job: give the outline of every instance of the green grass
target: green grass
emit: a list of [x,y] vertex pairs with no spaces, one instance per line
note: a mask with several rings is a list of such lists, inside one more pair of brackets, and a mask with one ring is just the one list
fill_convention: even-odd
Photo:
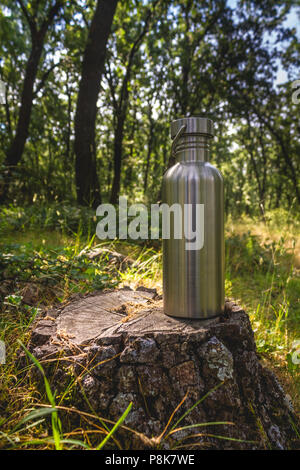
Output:
[[[43,306],[64,301],[75,293],[125,285],[155,287],[161,293],[161,249],[147,244],[123,242],[100,243],[94,238],[95,222],[91,213],[74,208],[34,207],[27,210],[10,208],[0,212],[0,294],[3,301],[0,312],[0,339],[5,340],[7,351],[7,364],[0,367],[0,448],[20,446],[27,448],[100,448],[112,439],[117,447],[118,442],[114,435],[115,426],[122,425],[122,416],[117,423],[109,423],[92,412],[88,417],[77,410],[71,412],[79,414],[85,423],[82,428],[63,433],[59,416],[68,408],[73,385],[69,384],[63,397],[56,397],[45,382],[46,390],[41,390],[34,381],[16,367],[16,353],[20,347],[19,340],[26,345],[31,324]],[[267,363],[279,376],[286,390],[292,397],[295,408],[299,411],[299,366],[292,361],[300,339],[300,310],[299,306],[300,288],[300,249],[299,244],[300,224],[288,212],[276,211],[265,215],[265,221],[243,217],[238,220],[228,220],[226,227],[226,296],[239,302],[248,311],[255,334],[258,351]],[[96,246],[119,252],[131,259],[130,265],[122,269],[110,257],[106,250],[94,261],[81,254],[82,250]],[[31,358],[31,367],[38,367]]]
[[[227,225],[227,268],[226,273],[227,295],[238,301],[246,310],[250,317],[255,336],[258,351],[268,364],[277,374],[293,399],[295,408],[299,413],[300,407],[300,384],[299,365],[294,364],[292,360],[293,353],[298,349],[297,342],[300,338],[300,306],[299,302],[300,294],[300,229],[298,220],[291,220],[286,213],[279,211],[268,216],[266,222],[245,218],[235,222],[229,221]],[[278,212],[281,216],[278,221]]]

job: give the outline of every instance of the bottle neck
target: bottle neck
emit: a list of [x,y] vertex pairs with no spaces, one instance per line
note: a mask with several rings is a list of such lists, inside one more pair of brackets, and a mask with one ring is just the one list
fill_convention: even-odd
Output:
[[210,135],[196,134],[183,134],[179,139],[174,152],[177,161],[194,162],[205,162],[209,161],[210,153],[210,145],[211,137]]

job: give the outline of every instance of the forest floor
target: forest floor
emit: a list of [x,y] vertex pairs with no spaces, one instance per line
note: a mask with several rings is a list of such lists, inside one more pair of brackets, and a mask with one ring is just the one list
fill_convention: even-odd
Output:
[[[0,338],[6,344],[6,364],[0,366],[0,448],[32,447],[51,448],[60,445],[54,437],[53,443],[47,436],[47,416],[36,411],[36,407],[49,399],[49,392],[37,388],[35,383],[24,379],[24,374],[16,367],[16,355],[20,345],[18,340],[25,344],[29,337],[30,326],[41,309],[67,300],[72,294],[126,285],[135,288],[139,286],[154,287],[161,293],[161,249],[159,244],[119,242],[100,242],[94,237],[96,220],[88,210],[65,206],[33,207],[26,209],[4,208],[0,213],[0,293],[2,302],[0,309]],[[265,215],[264,220],[241,217],[236,220],[228,219],[226,225],[226,297],[233,299],[245,308],[250,317],[260,357],[278,376],[286,391],[290,395],[296,411],[300,412],[300,365],[296,364],[300,345],[300,236],[300,222],[294,219],[292,215],[281,209]],[[69,448],[79,445],[69,439],[63,446]],[[92,250],[97,250],[91,258],[86,255]],[[52,429],[55,424],[55,416],[52,412]],[[27,419],[30,410],[36,413]]]

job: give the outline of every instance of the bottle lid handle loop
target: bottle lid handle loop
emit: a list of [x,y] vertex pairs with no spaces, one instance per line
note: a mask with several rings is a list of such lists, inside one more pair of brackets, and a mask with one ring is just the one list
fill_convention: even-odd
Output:
[[186,129],[186,125],[182,125],[175,136],[172,142],[171,149],[171,155],[174,156],[175,156],[176,148],[177,143],[179,139],[183,133]]

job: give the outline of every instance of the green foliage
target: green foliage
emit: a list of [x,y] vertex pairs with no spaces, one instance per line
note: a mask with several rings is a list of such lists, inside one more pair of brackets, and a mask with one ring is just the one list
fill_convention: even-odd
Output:
[[272,365],[276,364],[277,372],[284,371],[291,379],[296,395],[299,391],[300,379],[299,364],[295,364],[292,359],[300,333],[300,310],[299,306],[300,290],[299,263],[299,243],[295,245],[299,238],[299,223],[294,219],[292,224],[291,214],[283,209],[265,213],[265,222],[253,221],[249,218],[228,224],[226,247],[227,258],[226,281],[227,295],[236,299],[243,304],[249,314],[255,334],[257,349]]
[[[235,10],[230,1],[147,1],[138,6],[132,0],[118,3],[107,51],[107,56],[98,103],[97,123],[95,133],[97,170],[103,201],[110,197],[114,175],[115,143],[121,144],[121,192],[147,202],[160,200],[162,175],[170,162],[169,122],[180,115],[197,113],[212,117],[216,124],[212,160],[223,172],[225,179],[226,213],[254,215],[282,207],[296,213],[299,200],[299,178],[298,105],[292,102],[292,81],[298,77],[299,49],[297,31],[286,24],[287,14],[296,16],[296,8],[291,1],[275,5],[271,2],[238,1]],[[36,201],[46,203],[58,201],[72,206],[76,196],[74,162],[74,116],[81,70],[81,58],[96,3],[92,1],[83,6],[81,2],[67,2],[47,36],[35,86],[29,136],[21,163],[8,175],[4,167],[0,168],[0,191],[7,178],[12,182],[7,199],[17,205]],[[15,135],[24,73],[30,52],[30,33],[27,21],[18,4],[5,1],[0,10],[1,58],[0,75],[7,85],[6,104],[0,107],[0,166]],[[25,4],[39,25],[50,1]],[[287,82],[275,87],[277,66],[282,66],[289,76]],[[119,142],[116,136],[117,123],[124,118],[123,136]],[[153,9],[149,25],[139,42],[149,9]]]
[[39,361],[32,355],[24,345],[20,341],[20,343],[24,350],[26,354],[32,361],[36,366],[41,373],[43,377],[45,389],[47,396],[52,408],[51,419],[53,438],[55,445],[55,450],[62,450],[61,439],[61,435],[62,431],[61,422],[58,415],[56,408],[55,397],[52,392],[49,382],[46,376],[43,368]]
[[256,272],[258,268],[263,273],[267,273],[272,257],[272,251],[270,246],[260,244],[257,236],[253,235],[249,232],[241,234],[232,234],[226,241],[226,262],[227,270],[231,275],[231,269],[235,272]]
[[68,285],[74,292],[89,289],[101,289],[105,287],[114,287],[118,282],[119,275],[117,271],[113,274],[106,269],[105,259],[101,261],[91,261],[85,255],[80,256],[77,252],[76,246],[52,250],[44,247],[34,250],[33,249],[32,243],[22,245],[18,244],[9,244],[4,247],[0,257],[0,263],[2,280],[6,279],[10,279],[16,282],[23,282],[27,281],[41,283],[47,286]]
[[[25,352],[25,353],[37,368],[42,375],[47,398],[50,404],[50,408],[43,408],[35,409],[27,414],[23,419],[21,419],[9,433],[1,433],[11,445],[10,448],[24,447],[28,447],[45,444],[50,446],[54,445],[55,450],[64,450],[66,447],[71,449],[81,447],[85,449],[92,450],[92,447],[83,441],[68,438],[64,438],[61,421],[58,415],[58,411],[55,394],[52,392],[50,384],[47,378],[43,367],[39,361],[33,356],[19,339],[19,343]],[[53,439],[48,438],[44,439],[33,439],[20,442],[18,435],[23,432],[40,425],[49,414],[51,418],[51,426]],[[106,428],[106,435],[100,443],[95,448],[95,450],[101,450],[113,436],[114,434],[124,421],[131,410],[132,406],[131,402],[122,415],[110,430]],[[29,425],[23,426],[30,421],[34,421]]]
[[[299,78],[299,40],[296,30],[287,26],[286,18],[296,12],[296,2],[250,1],[237,0],[235,9],[228,0],[179,0],[135,2],[119,2],[109,40],[98,102],[95,135],[95,159],[103,202],[109,199],[115,174],[114,163],[117,143],[120,147],[121,193],[146,204],[161,200],[162,175],[171,162],[170,153],[169,121],[182,115],[199,113],[215,120],[215,136],[212,146],[212,161],[223,173],[225,185],[225,209],[227,217],[226,255],[226,295],[237,300],[247,308],[254,330],[259,353],[288,374],[292,384],[299,386],[299,366],[293,360],[300,334],[299,224],[297,213],[299,205],[299,104],[292,102],[292,81]],[[161,252],[159,244],[118,242],[101,244],[96,247],[120,252],[133,259],[122,271],[105,252],[91,260],[84,253],[96,244],[94,237],[97,220],[92,210],[76,206],[74,142],[74,118],[82,65],[82,55],[97,2],[63,2],[63,7],[47,34],[33,89],[29,134],[20,164],[8,170],[4,163],[16,133],[25,72],[31,53],[32,29],[18,2],[3,0],[0,7],[0,77],[6,84],[5,104],[0,106],[0,198],[6,185],[10,182],[6,197],[9,205],[0,206],[0,310],[1,338],[7,342],[9,363],[15,364],[19,338],[26,343],[30,326],[43,306],[67,300],[71,294],[127,284],[161,288]],[[56,399],[44,374],[45,395],[24,380],[14,365],[0,371],[1,433],[5,445],[50,448],[91,448],[88,442],[72,439],[62,433]],[[37,2],[23,2],[29,15],[39,27],[53,2],[44,0]],[[100,449],[122,423],[130,409],[130,405],[118,422],[109,429],[97,416],[104,438],[93,447]],[[278,65],[287,72],[287,81],[278,86],[276,80]],[[48,416],[52,422],[52,437],[36,438],[45,430]],[[71,381],[61,401],[71,398],[72,385]],[[48,399],[48,408],[37,408],[42,399]],[[145,27],[150,8],[152,13],[149,24]],[[123,124],[121,136],[117,132],[119,123]],[[41,365],[30,357],[42,374]],[[13,390],[12,397],[8,397],[7,390]],[[27,294],[33,288],[35,295]]]
[[[16,358],[19,340],[26,344],[30,327],[43,306],[66,300],[75,292],[85,292],[120,285],[155,287],[161,292],[161,248],[122,241],[97,245],[94,238],[87,239],[82,233],[72,234],[67,217],[62,218],[50,207],[41,206],[39,215],[37,205],[22,212],[20,228],[16,232],[15,225],[18,220],[18,211],[2,212],[2,218],[6,223],[1,242],[0,271],[1,275],[0,292],[3,301],[0,312],[0,324],[1,338],[7,345],[7,365],[1,369],[0,386],[0,400],[3,405],[0,443],[4,448],[20,446],[27,448],[102,448],[109,436],[114,439],[115,423],[107,423],[93,414],[88,417],[100,424],[103,435],[100,441],[96,439],[92,444],[85,440],[73,439],[73,435],[64,433],[54,413],[64,422],[65,409],[73,400],[75,380],[72,373],[63,393],[56,395],[51,388],[51,381],[47,378],[55,406],[47,387],[44,395],[39,384],[26,381],[26,370],[18,370]],[[299,364],[294,360],[298,350],[300,315],[298,300],[300,295],[299,262],[299,247],[292,242],[300,235],[297,223],[292,226],[289,214],[283,211],[265,214],[267,223],[245,217],[234,221],[228,220],[226,228],[226,296],[235,299],[245,307],[250,317],[254,331],[258,352],[286,377],[286,387],[298,407],[297,390],[299,383]],[[116,251],[130,258],[132,262],[120,270],[108,253]],[[41,214],[52,214],[48,218],[47,227],[53,227],[55,231],[44,230],[38,234],[32,230],[44,220]],[[84,254],[90,249],[104,249],[109,249],[92,260]],[[163,436],[177,431],[181,418],[177,419],[176,425],[169,426]],[[28,287],[38,287],[37,294],[31,298],[26,291]],[[121,427],[125,415],[116,423]],[[12,396],[8,396],[7,391],[14,389]],[[84,224],[78,220],[79,228]],[[13,240],[17,233],[18,241]],[[199,428],[205,424],[199,422]],[[80,410],[72,411],[81,414]]]
[[96,219],[95,212],[90,209],[56,203],[51,205],[47,204],[35,204],[25,207],[16,207],[12,205],[5,207],[0,207],[0,218],[1,220],[0,233],[2,237],[7,233],[13,232],[17,233],[29,231],[36,231],[59,230],[67,234],[78,233],[82,233],[86,235],[95,233]]

